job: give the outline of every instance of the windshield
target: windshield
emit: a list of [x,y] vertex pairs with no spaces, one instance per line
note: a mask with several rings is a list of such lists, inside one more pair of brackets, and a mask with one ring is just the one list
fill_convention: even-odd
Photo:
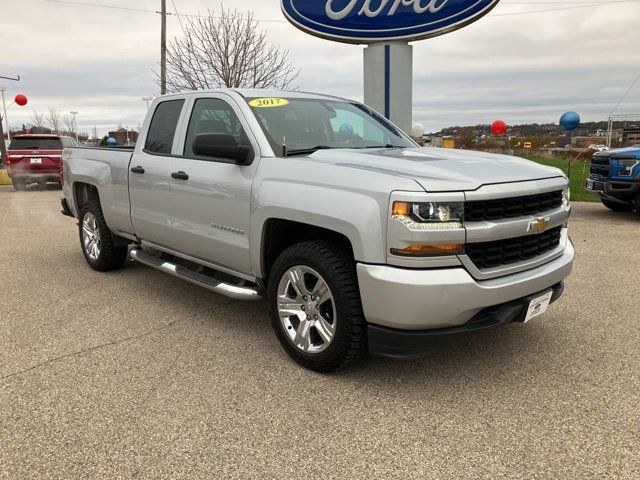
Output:
[[60,138],[52,137],[17,137],[12,139],[9,150],[62,150],[63,148]]
[[385,119],[364,105],[337,100],[289,98],[248,98],[247,102],[258,120],[276,155],[284,156],[284,145],[288,154],[309,153],[318,149],[335,148],[413,147],[417,146],[411,140],[393,126]]

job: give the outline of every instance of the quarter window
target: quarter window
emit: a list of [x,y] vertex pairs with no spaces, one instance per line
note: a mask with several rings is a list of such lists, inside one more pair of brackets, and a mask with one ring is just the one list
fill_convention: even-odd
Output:
[[178,122],[182,108],[184,104],[184,100],[172,100],[163,102],[158,105],[154,113],[149,129],[144,149],[154,153],[170,154],[171,152]]

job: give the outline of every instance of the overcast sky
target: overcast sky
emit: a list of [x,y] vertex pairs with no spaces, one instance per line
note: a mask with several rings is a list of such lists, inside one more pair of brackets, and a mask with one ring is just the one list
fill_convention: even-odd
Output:
[[[430,132],[446,126],[489,123],[499,117],[511,124],[530,122],[556,122],[563,111],[577,110],[585,121],[603,120],[640,72],[640,1],[592,0],[607,5],[523,15],[504,15],[511,13],[580,6],[580,0],[503,0],[488,16],[461,30],[441,37],[414,43],[414,122],[422,122]],[[141,96],[158,94],[154,74],[159,58],[160,17],[156,14],[57,3],[46,0],[0,0],[0,75],[21,75],[20,83],[0,80],[0,85],[8,88],[7,96],[24,93],[31,99],[27,107],[10,106],[8,114],[12,126],[29,122],[34,110],[45,113],[51,105],[61,112],[78,111],[79,130],[89,132],[95,124],[101,134],[120,125],[138,128],[147,110]],[[299,88],[362,100],[362,46],[340,44],[308,36],[285,22],[264,22],[270,41],[290,50],[291,61],[302,70],[296,84]],[[235,0],[231,1],[173,0],[180,14],[205,13],[208,8],[217,9],[222,6],[254,11],[259,19],[283,20],[278,0]],[[160,0],[76,0],[80,2],[145,9],[159,9]],[[617,111],[640,113],[640,83]],[[169,38],[181,34],[176,17],[168,17]]]

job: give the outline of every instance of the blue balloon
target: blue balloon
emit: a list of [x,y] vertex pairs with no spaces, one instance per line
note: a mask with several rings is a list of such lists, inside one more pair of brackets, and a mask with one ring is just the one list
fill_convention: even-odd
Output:
[[560,119],[560,124],[565,130],[570,131],[574,130],[579,126],[580,122],[580,116],[576,112],[570,111],[563,114]]
[[118,144],[117,139],[113,137],[108,137],[106,141],[107,145],[112,146],[114,146]]
[[339,130],[341,137],[346,138],[350,138],[353,136],[353,132],[354,130],[352,125],[347,123],[345,123],[340,126]]

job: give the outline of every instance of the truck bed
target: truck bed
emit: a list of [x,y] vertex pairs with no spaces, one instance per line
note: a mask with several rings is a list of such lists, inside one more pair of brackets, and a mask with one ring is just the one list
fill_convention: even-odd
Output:
[[[65,197],[74,198],[78,185],[85,184],[98,186],[100,193],[100,198],[104,216],[114,233],[122,235],[133,235],[134,232],[130,217],[130,207],[128,185],[129,166],[133,151],[133,147],[70,147],[63,150],[63,168]],[[77,217],[75,202],[71,202],[70,207],[73,214]]]

